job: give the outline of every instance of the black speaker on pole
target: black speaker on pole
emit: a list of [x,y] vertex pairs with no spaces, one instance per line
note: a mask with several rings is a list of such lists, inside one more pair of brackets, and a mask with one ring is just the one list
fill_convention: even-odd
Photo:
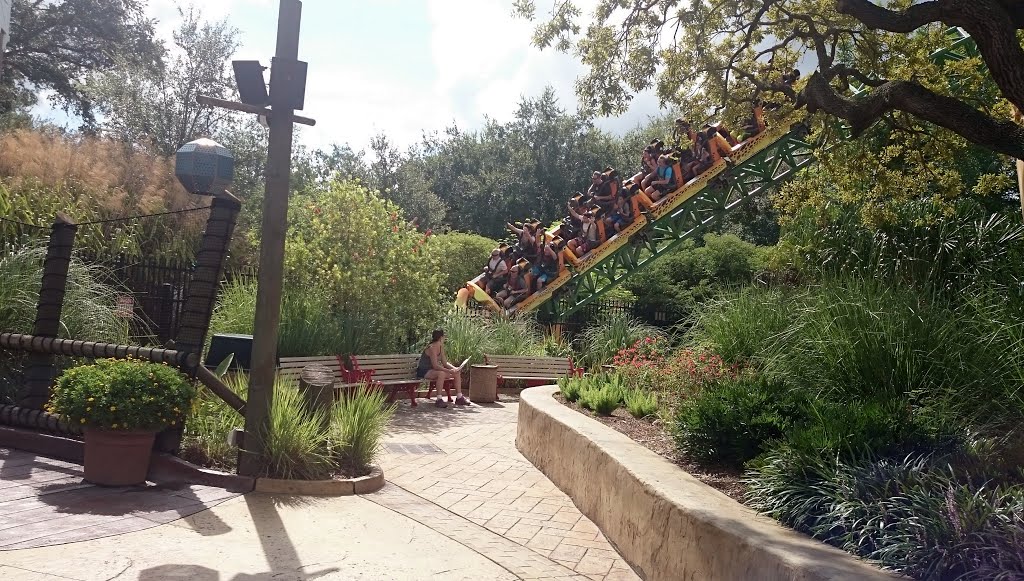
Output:
[[230,334],[213,334],[211,343],[206,355],[204,365],[209,368],[215,367],[231,354],[235,355],[230,369],[240,368],[248,372],[251,365],[252,335]]

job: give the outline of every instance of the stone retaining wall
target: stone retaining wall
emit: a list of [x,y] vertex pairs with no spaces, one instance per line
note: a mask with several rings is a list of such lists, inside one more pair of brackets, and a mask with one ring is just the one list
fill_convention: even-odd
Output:
[[823,544],[784,527],[738,503],[620,433],[561,404],[552,397],[558,387],[548,386],[528,389],[522,393],[516,443],[519,450],[573,500],[582,513],[593,521],[637,573],[649,581],[668,580],[730,581],[737,580],[894,580],[902,577],[879,570],[838,549]]

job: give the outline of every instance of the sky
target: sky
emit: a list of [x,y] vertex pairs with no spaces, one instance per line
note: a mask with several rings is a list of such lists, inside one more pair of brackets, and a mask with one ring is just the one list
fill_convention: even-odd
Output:
[[[402,148],[420,140],[423,131],[440,131],[454,123],[464,130],[482,127],[485,114],[501,122],[510,120],[521,97],[539,95],[546,85],[554,87],[562,107],[575,112],[576,104],[573,83],[584,69],[572,56],[549,50],[541,51],[530,44],[533,24],[511,16],[511,0],[304,0],[298,58],[309,63],[305,108],[300,114],[317,119],[317,126],[300,129],[301,143],[314,148],[334,143],[349,143],[355,150],[366,148],[372,136],[382,131]],[[241,46],[234,58],[268,63],[275,50],[278,0],[219,0],[202,4],[203,15],[210,20],[225,18],[240,31]],[[656,97],[642,94],[624,116],[596,121],[601,128],[620,134],[659,112]],[[158,34],[167,39],[179,20],[176,0],[149,0],[149,14],[158,21]]]

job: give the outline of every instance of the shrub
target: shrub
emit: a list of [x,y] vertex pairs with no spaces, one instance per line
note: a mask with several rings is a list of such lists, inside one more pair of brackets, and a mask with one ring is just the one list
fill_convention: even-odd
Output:
[[665,337],[665,333],[656,327],[643,323],[624,313],[617,312],[610,315],[605,316],[595,324],[585,329],[578,338],[579,347],[578,351],[582,354],[580,363],[589,368],[595,368],[610,362],[620,350],[628,348],[647,337],[658,339]]
[[343,398],[333,407],[330,420],[334,448],[341,470],[350,477],[361,476],[369,473],[369,468],[378,453],[382,439],[395,408],[394,404],[388,404],[386,394],[381,390],[371,389],[367,386],[363,386],[353,394]]
[[359,347],[362,352],[393,352],[406,349],[417,337],[421,337],[438,318],[440,304],[439,277],[424,250],[429,234],[421,234],[408,224],[397,207],[353,182],[334,181],[326,190],[309,192],[303,196],[293,197],[289,209],[290,226],[286,243],[285,288],[294,295],[319,293],[330,307],[330,311],[352,325],[350,336],[371,339]]
[[1024,486],[992,481],[950,465],[951,457],[933,454],[915,454],[893,458],[866,454],[853,459],[837,460],[835,456],[781,447],[756,460],[746,475],[747,499],[750,506],[816,538],[919,579],[1013,579],[1024,576]]
[[498,246],[497,241],[476,234],[457,232],[435,235],[429,238],[425,247],[427,254],[435,268],[441,275],[441,291],[453,301],[456,293],[470,281],[482,273],[492,250]]
[[582,389],[584,382],[582,378],[558,378],[558,384],[560,393],[570,402],[575,402],[580,399]]
[[[226,470],[234,470],[237,459],[237,449],[228,443],[227,438],[231,430],[244,426],[244,419],[240,414],[203,386],[201,386],[185,422],[185,432],[182,443],[182,458],[194,463]],[[245,400],[247,396],[248,378],[243,374],[233,373],[222,377],[222,381],[233,391]],[[275,385],[275,393],[279,386]]]
[[124,360],[104,359],[92,364],[66,370],[56,382],[47,410],[59,415],[67,422],[93,428],[120,430],[158,430],[175,425],[188,413],[195,391],[187,379],[175,369],[163,364],[156,364],[132,359]]
[[[15,220],[46,227],[60,211],[79,222],[92,221],[178,210],[196,206],[198,200],[187,193],[174,177],[171,160],[110,140],[86,137],[71,137],[54,132],[22,130],[0,135],[0,214]],[[202,212],[162,216],[144,223],[134,222],[120,223],[117,229],[106,228],[100,224],[80,227],[75,246],[94,254],[172,257],[190,259],[194,256],[203,227]],[[11,240],[15,233],[10,224],[0,223],[0,242]]]
[[586,408],[594,411],[601,415],[609,415],[615,411],[619,406],[622,400],[622,392],[618,389],[610,385],[606,385],[599,387],[592,387],[584,388],[581,392],[579,400],[581,405]]
[[550,357],[572,357],[574,353],[570,344],[560,337],[556,337],[550,334],[546,334],[543,339],[542,344],[543,355]]
[[761,375],[746,374],[734,379],[725,379],[715,386],[705,389],[691,399],[682,402],[677,411],[674,428],[677,444],[700,462],[738,466],[764,452],[770,442],[783,438],[787,431],[806,417],[806,397],[780,381]]
[[636,418],[643,418],[657,413],[658,409],[657,395],[641,389],[630,389],[625,392],[624,401],[627,411]]

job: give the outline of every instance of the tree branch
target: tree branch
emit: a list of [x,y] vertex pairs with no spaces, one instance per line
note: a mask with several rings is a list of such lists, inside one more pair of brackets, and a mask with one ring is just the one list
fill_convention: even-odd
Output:
[[904,111],[924,120],[948,129],[981,146],[1019,159],[1024,158],[1024,127],[1010,121],[1001,121],[987,115],[959,100],[939,94],[913,82],[896,80],[888,82],[876,88],[867,96],[855,99],[847,98],[837,93],[828,83],[825,77],[818,73],[813,73],[800,96],[810,112],[820,110],[849,121],[854,137],[861,134],[885,114],[892,111]]
[[854,17],[869,28],[899,33],[909,33],[926,24],[942,20],[942,7],[939,0],[935,0],[913,5],[902,11],[891,10],[875,4],[869,0],[836,0],[836,12]]

